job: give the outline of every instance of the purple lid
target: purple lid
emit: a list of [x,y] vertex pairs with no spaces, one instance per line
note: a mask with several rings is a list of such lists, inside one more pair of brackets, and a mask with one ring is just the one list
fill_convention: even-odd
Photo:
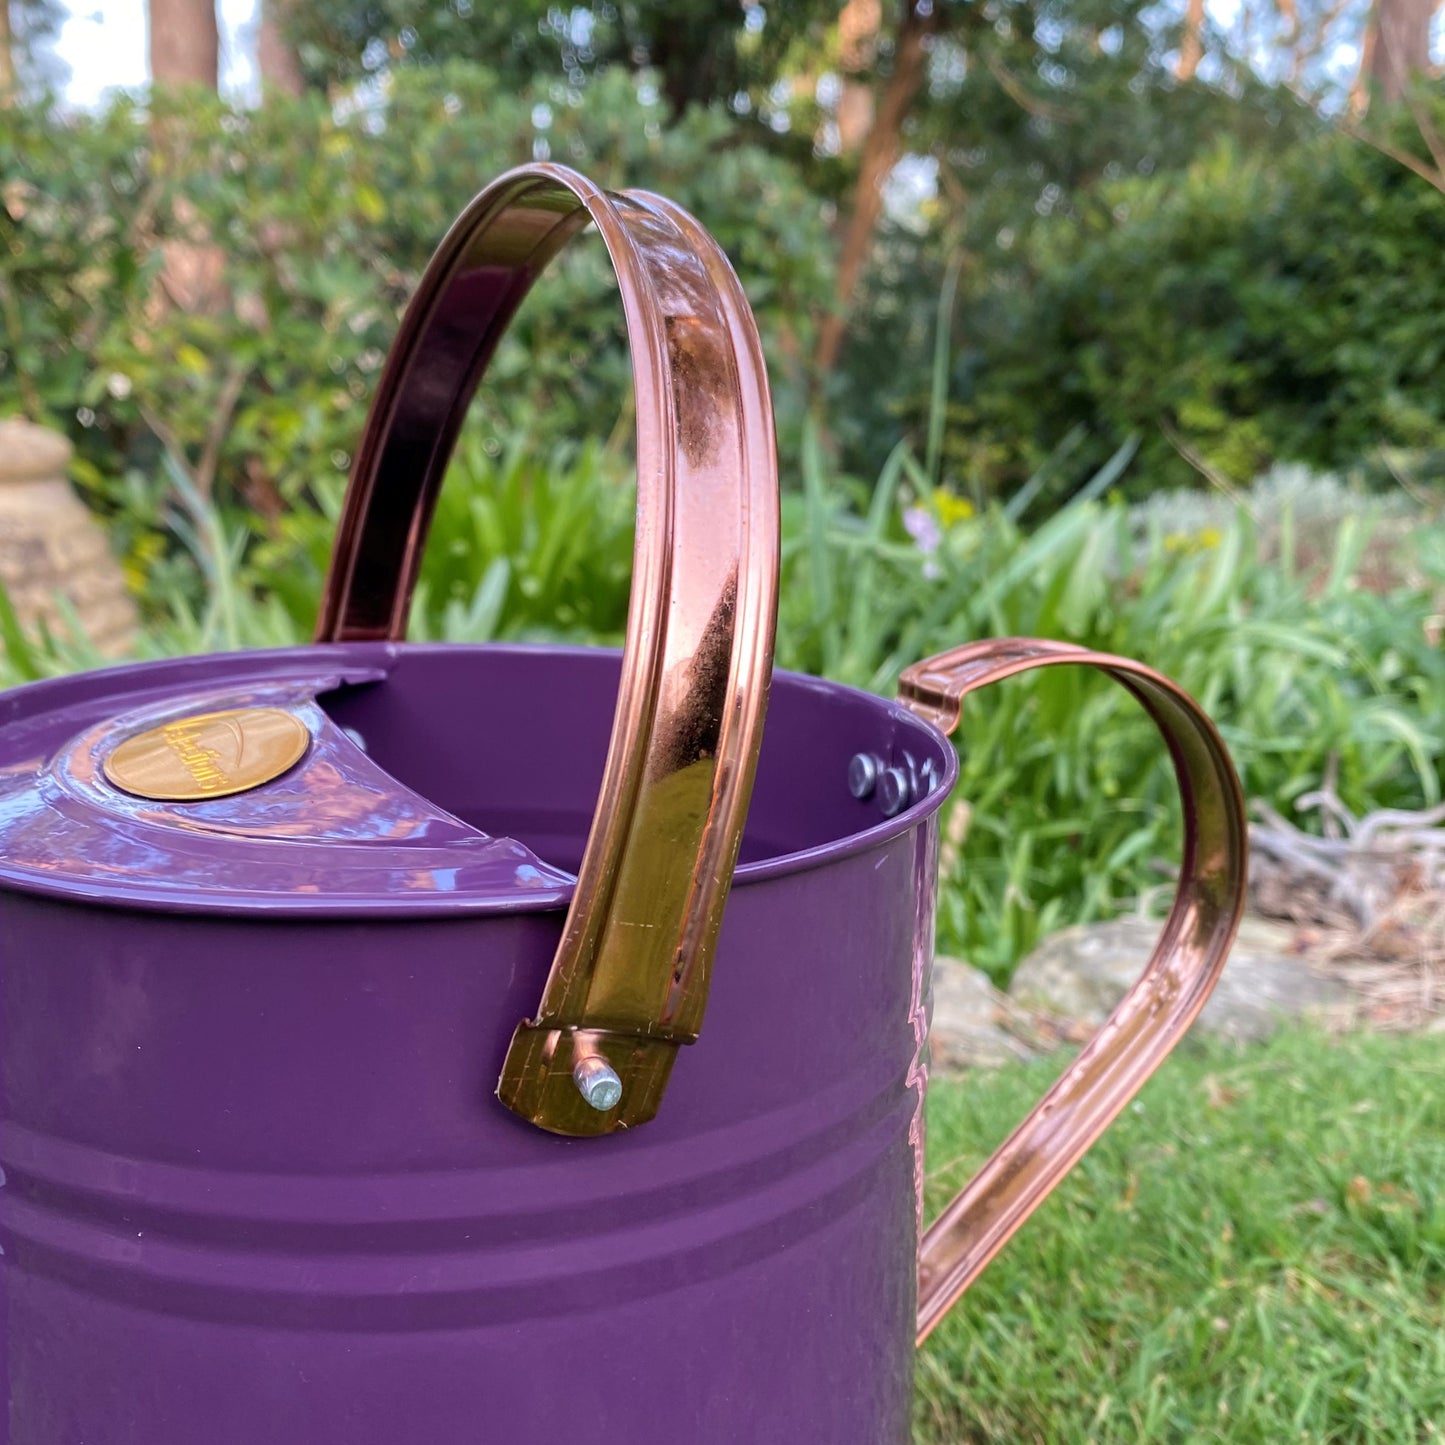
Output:
[[[448,911],[503,912],[559,907],[569,899],[574,879],[510,838],[490,836],[407,787],[371,760],[359,735],[335,723],[317,699],[340,690],[386,685],[396,651],[388,644],[332,646],[322,655],[242,654],[115,669],[46,682],[0,694],[0,885],[121,906],[135,905],[187,911],[252,905],[321,914],[404,913],[447,899]],[[181,802],[144,798],[117,787],[105,768],[120,743],[165,724],[213,712],[265,707],[293,716],[307,734],[301,759],[269,781],[230,795]]]

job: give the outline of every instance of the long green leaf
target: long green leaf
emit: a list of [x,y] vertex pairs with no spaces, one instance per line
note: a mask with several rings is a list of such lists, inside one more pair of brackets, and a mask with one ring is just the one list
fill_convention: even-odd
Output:
[[0,580],[0,640],[4,646],[4,661],[8,668],[23,681],[34,681],[44,676],[45,672],[20,623],[7,590]]
[[930,407],[928,424],[925,469],[932,486],[941,484],[942,452],[946,421],[951,354],[952,319],[956,294],[964,258],[959,252],[948,264],[939,300],[931,374]]

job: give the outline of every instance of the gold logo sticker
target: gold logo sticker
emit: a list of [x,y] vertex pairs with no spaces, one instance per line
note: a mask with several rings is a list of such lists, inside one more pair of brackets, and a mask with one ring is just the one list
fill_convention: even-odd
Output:
[[126,739],[105,758],[102,770],[113,785],[133,795],[156,801],[192,801],[229,796],[256,788],[282,775],[302,758],[309,743],[309,730],[292,712],[270,707],[250,707],[202,714],[174,720]]

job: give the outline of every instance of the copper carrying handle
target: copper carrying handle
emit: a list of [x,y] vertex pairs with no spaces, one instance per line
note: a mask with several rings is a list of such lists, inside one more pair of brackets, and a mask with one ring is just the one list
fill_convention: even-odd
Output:
[[632,358],[636,400],[638,499],[634,575],[617,706],[596,811],[558,950],[536,1015],[516,1028],[497,1091],[506,1106],[547,1131],[592,1136],[645,1122],[657,1112],[678,1047],[699,1036],[716,943],[754,779],[771,671],[778,578],[778,492],[772,412],[760,342],[741,287],[719,247],[687,213],[648,192],[606,193],[568,168],[539,163],[508,172],[476,197],[447,234],[419,284],[383,371],[354,462],[318,624],[318,641],[402,638],[427,532],[450,453],[476,386],[507,324],[545,266],[589,221],[597,227],[617,272]]
[[972,691],[1036,667],[1080,663],[1102,669],[1135,696],[1161,731],[1172,756],[1183,805],[1184,845],[1180,879],[1171,910],[1144,972],[1101,1029],[1032,1112],[925,1233],[920,1247],[918,1337],[920,1343],[1153,1073],[1196,1017],[1220,975],[1244,909],[1247,878],[1247,834],[1243,791],[1225,746],[1209,717],[1177,684],[1139,663],[1065,643],[1005,638],[957,648],[906,669],[900,681],[900,700],[947,734],[957,728],[963,700]]

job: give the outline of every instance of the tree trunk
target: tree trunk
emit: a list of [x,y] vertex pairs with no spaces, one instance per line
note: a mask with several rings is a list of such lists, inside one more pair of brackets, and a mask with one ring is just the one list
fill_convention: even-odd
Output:
[[1348,109],[1351,116],[1357,120],[1363,117],[1368,108],[1369,100],[1369,77],[1373,69],[1377,38],[1377,24],[1373,8],[1367,17],[1360,48],[1360,60],[1348,99]]
[[303,94],[304,80],[297,55],[287,40],[284,25],[287,8],[283,0],[262,0],[258,41],[258,61],[263,90],[271,90],[293,97]]
[[148,0],[150,73],[153,85],[201,84],[214,91],[218,88],[219,36],[213,0]]
[[872,129],[875,115],[874,92],[866,77],[876,63],[877,42],[882,20],[882,0],[847,0],[838,19],[839,61],[843,74],[842,87],[835,115],[840,153],[847,155],[858,152]]
[[1202,31],[1205,18],[1205,0],[1188,0],[1184,29],[1175,76],[1182,81],[1188,81],[1194,77],[1203,54]]
[[1376,0],[1371,22],[1375,34],[1368,74],[1373,87],[1385,102],[1392,103],[1401,100],[1414,77],[1428,70],[1430,63],[1430,31],[1436,0]]
[[12,30],[8,0],[0,0],[0,105],[7,104],[14,90],[16,77],[15,73]]
[[[183,192],[175,197],[171,219],[175,231],[158,242],[163,261],[148,302],[148,310],[157,317],[173,306],[186,312],[220,314],[228,304],[224,253],[211,239],[191,197]],[[214,91],[218,90],[219,36],[213,0],[148,0],[149,50],[152,89],[198,83]],[[185,157],[184,129],[177,129],[178,118],[152,117],[152,139],[158,153],[183,168]]]
[[846,333],[847,315],[883,208],[883,186],[901,153],[903,126],[927,77],[927,41],[939,9],[936,3],[923,15],[916,0],[906,0],[894,43],[892,72],[883,91],[874,122],[863,147],[853,203],[839,255],[834,309],[821,323],[814,361],[819,376],[835,365]]
[[640,33],[634,37],[644,48],[649,65],[658,72],[660,88],[673,120],[679,119],[689,106],[728,100],[739,85],[738,32],[742,11],[738,0],[693,0],[685,5],[615,6],[619,12],[634,8]]

